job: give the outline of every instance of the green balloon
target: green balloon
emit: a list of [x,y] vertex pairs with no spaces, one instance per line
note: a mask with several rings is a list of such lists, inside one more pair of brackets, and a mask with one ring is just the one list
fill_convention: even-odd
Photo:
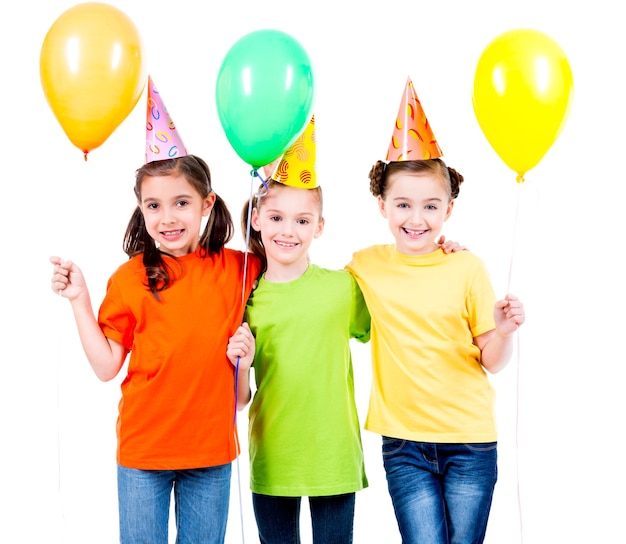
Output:
[[216,101],[219,118],[229,142],[239,156],[248,164],[257,169],[270,163],[282,154],[299,136],[307,125],[312,113],[314,92],[313,85],[313,73],[308,55],[299,42],[281,30],[257,30],[244,36],[233,45],[223,60],[218,74],[216,86]]

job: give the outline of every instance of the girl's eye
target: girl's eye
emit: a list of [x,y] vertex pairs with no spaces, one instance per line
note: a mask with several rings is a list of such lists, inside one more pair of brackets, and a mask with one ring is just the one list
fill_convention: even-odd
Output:
[[274,215],[275,216],[270,216],[270,221],[275,222],[277,222],[281,220],[280,216]]
[[436,210],[437,208],[437,206],[433,204],[429,204],[431,205],[427,205],[426,208],[428,210]]
[[305,225],[309,223],[310,222],[306,219],[300,219],[296,222],[301,225]]
[[188,205],[189,204],[188,201],[182,200],[180,201],[178,201],[177,204],[178,207],[184,207]]
[[410,206],[406,203],[399,203],[398,206],[398,208],[407,208]]
[[151,203],[147,205],[147,208],[151,210],[156,210],[158,208],[158,204],[154,203]]

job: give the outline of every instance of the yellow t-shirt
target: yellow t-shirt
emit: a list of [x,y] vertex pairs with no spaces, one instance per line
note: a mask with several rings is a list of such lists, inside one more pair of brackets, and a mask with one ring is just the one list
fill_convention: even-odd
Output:
[[363,293],[372,318],[371,333],[373,374],[369,409],[364,428],[382,435],[415,441],[449,443],[490,442],[496,440],[496,428],[493,408],[495,393],[481,364],[481,353],[472,339],[495,328],[493,313],[496,298],[487,272],[481,260],[471,252],[457,252],[446,255],[440,250],[426,255],[410,256],[397,252],[394,245],[379,245],[356,252],[347,268],[355,277]]

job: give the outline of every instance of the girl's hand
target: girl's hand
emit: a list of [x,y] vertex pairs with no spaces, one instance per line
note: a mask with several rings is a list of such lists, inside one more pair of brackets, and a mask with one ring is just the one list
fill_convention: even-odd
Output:
[[83,275],[79,267],[70,261],[65,261],[59,257],[54,256],[49,259],[54,266],[51,282],[52,291],[72,301],[79,297],[82,294],[87,292],[87,286]]
[[469,251],[466,247],[461,245],[457,242],[451,241],[446,241],[444,236],[442,235],[437,242],[439,246],[443,249],[444,253],[448,254],[449,253],[461,251]]
[[237,330],[229,340],[227,350],[227,356],[233,366],[237,367],[239,361],[239,371],[248,371],[253,361],[255,353],[255,340],[248,324],[244,322]]
[[523,305],[519,299],[513,295],[507,294],[503,300],[496,302],[494,310],[494,315],[497,331],[504,335],[508,335],[516,331],[525,321],[525,313]]

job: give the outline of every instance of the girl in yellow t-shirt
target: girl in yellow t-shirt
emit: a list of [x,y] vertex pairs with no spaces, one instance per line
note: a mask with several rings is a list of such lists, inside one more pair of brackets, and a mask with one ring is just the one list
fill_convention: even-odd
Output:
[[522,303],[512,294],[497,302],[485,266],[472,252],[462,251],[445,255],[438,243],[443,224],[451,214],[463,177],[438,158],[423,160],[378,161],[369,172],[370,188],[395,240],[395,244],[375,246],[356,252],[347,268],[356,277],[371,315],[371,333],[373,380],[370,402],[365,428],[382,435],[382,450],[389,490],[404,544],[474,544],[483,542],[497,474],[496,431],[493,411],[494,395],[485,371],[494,373],[505,367],[511,356],[514,332],[526,319]]

